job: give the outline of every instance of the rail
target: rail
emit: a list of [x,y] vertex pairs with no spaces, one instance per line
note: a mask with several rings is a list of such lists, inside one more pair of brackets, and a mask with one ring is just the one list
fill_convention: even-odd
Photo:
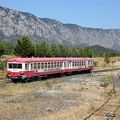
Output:
[[11,80],[5,79],[1,80],[0,81],[0,86],[1,86],[11,83]]
[[[90,114],[82,120],[86,120],[91,117],[91,116],[94,115],[95,113],[98,112],[99,110],[104,107],[110,100],[115,92],[116,93],[116,90],[115,90],[115,84],[114,84],[113,72],[111,73],[112,90],[110,95],[109,98],[98,108],[95,110]],[[113,120],[113,117],[115,117],[115,112],[120,108],[120,106],[117,107],[116,110],[113,111],[112,113],[108,113],[106,114],[106,117],[108,117],[107,120]],[[96,71],[94,71],[94,72],[98,72],[99,71],[99,72],[110,71],[112,70],[113,71],[113,70],[119,70],[120,68],[117,68],[117,69],[108,69],[108,70],[106,69],[106,70],[96,70]],[[119,72],[118,72],[118,76],[120,80]],[[92,72],[93,72],[93,71]]]

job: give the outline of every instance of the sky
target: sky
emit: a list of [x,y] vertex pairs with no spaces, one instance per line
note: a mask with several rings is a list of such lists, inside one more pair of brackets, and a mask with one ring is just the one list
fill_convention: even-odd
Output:
[[39,18],[46,18],[55,19],[60,22],[65,24],[69,23],[74,24],[76,24],[83,27],[97,28],[110,29],[116,29],[120,28],[120,0],[0,0],[0,6],[5,7],[16,10],[30,13],[38,17]]

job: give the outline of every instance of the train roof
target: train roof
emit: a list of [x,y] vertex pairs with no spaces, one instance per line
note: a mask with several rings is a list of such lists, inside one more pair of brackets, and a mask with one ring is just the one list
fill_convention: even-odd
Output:
[[13,58],[8,60],[8,62],[23,62],[21,63],[26,62],[49,62],[62,61],[72,61],[85,60],[92,60],[92,58],[88,58],[76,57],[77,58],[73,57],[65,57],[67,58],[61,57],[48,57],[36,58],[33,57],[29,58]]

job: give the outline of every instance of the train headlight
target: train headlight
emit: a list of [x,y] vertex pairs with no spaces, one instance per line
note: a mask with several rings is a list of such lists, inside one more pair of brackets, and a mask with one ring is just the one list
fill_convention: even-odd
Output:
[[20,75],[24,75],[24,72],[20,72]]

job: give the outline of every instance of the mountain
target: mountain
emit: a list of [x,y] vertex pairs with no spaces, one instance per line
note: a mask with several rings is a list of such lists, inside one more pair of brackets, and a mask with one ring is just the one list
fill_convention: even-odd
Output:
[[49,43],[63,44],[68,46],[77,47],[77,48],[82,47],[97,45],[103,46],[103,47],[112,49],[120,51],[120,29],[111,29],[91,28],[83,27],[73,24],[64,24],[54,19],[44,18],[39,18],[29,13],[17,11],[12,9],[9,9],[4,7],[0,7],[0,41],[3,42],[15,44],[17,43],[17,39],[21,37],[26,35],[29,36],[33,43],[38,43],[43,40],[44,40]]
[[87,47],[90,49],[91,49],[91,50],[93,54],[93,56],[98,56],[96,57],[100,56],[98,57],[103,57],[105,54],[109,56],[119,56],[120,55],[120,51],[112,50],[108,48],[102,47],[98,45],[94,45],[94,46]]

